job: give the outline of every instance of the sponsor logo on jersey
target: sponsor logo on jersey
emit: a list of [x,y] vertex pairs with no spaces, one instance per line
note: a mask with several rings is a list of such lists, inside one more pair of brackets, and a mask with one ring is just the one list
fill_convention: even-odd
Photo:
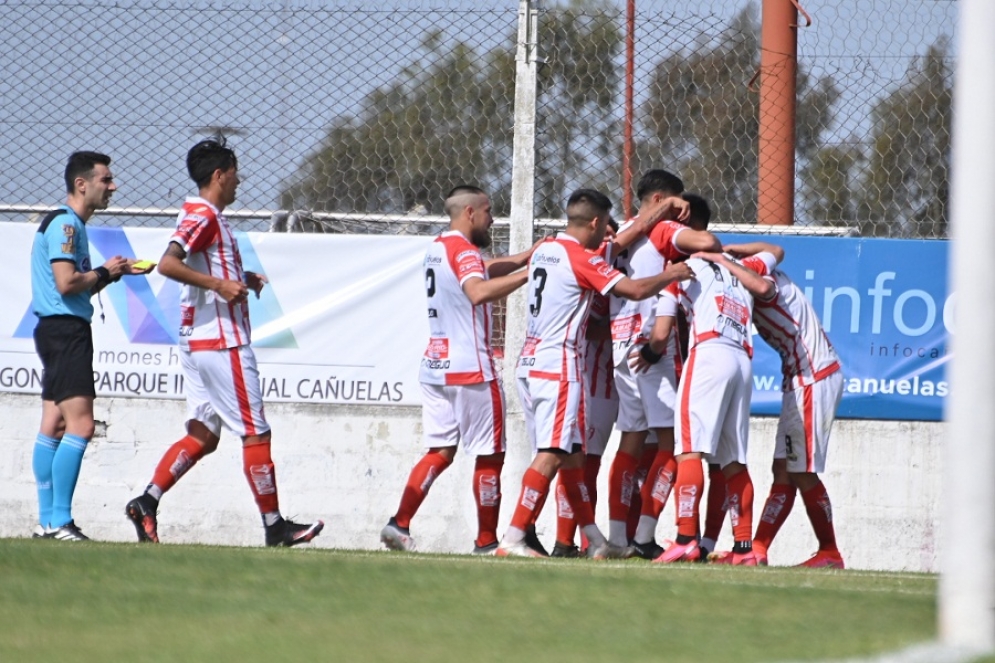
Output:
[[442,264],[443,260],[440,256],[427,255],[425,260],[425,264]]
[[64,254],[75,254],[75,226],[68,224],[64,224],[62,227],[64,236],[66,241],[61,244],[61,249]]
[[445,359],[449,357],[449,338],[430,338],[424,356],[428,359]]
[[551,264],[555,265],[560,263],[560,258],[555,256],[538,253],[534,257],[533,264]]
[[429,308],[428,311],[428,317],[431,318],[437,318],[438,314],[437,309],[433,308]]
[[479,257],[479,252],[472,250],[465,250],[457,254],[456,259],[457,262],[460,262],[468,258],[475,258]]
[[611,333],[613,341],[627,340],[638,334],[642,328],[642,322],[640,313],[630,316],[620,317],[611,321]]

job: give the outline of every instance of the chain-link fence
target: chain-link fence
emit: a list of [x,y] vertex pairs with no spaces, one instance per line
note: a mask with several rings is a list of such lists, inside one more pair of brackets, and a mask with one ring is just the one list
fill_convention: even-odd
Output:
[[[242,228],[346,232],[434,232],[441,226],[441,194],[455,183],[471,181],[491,190],[498,216],[509,213],[518,3],[396,1],[384,7],[354,2],[143,0],[0,1],[0,120],[5,177],[0,182],[0,218],[24,219],[24,207],[49,205],[63,197],[59,173],[70,150],[95,149],[112,154],[119,187],[112,216],[103,214],[95,223],[171,224],[171,212],[191,190],[184,168],[184,153],[197,138],[223,131],[239,153],[244,184],[232,213]],[[933,238],[946,236],[949,136],[956,2],[933,0],[810,0],[803,5],[814,24],[799,30],[795,221],[805,225],[847,225],[864,234]],[[751,223],[757,219],[758,93],[748,85],[760,66],[759,5],[735,0],[684,2],[636,1],[631,172],[657,166],[673,169],[714,204],[717,222]],[[536,218],[560,218],[563,199],[574,186],[598,186],[622,203],[622,156],[625,127],[625,6],[605,0],[546,3],[539,21],[540,71],[537,109]]]

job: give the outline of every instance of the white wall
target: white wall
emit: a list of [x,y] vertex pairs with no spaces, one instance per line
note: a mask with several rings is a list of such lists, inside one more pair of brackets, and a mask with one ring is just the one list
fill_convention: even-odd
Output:
[[[326,529],[313,546],[356,549],[379,549],[379,530],[394,511],[409,470],[421,453],[420,414],[418,408],[333,406],[268,403],[266,413],[274,429],[273,452],[284,515],[325,520]],[[825,481],[833,502],[838,539],[849,568],[937,572],[937,538],[943,423],[924,422],[837,421]],[[87,535],[100,540],[132,541],[136,534],[124,514],[125,502],[142,491],[163,451],[183,434],[184,406],[183,402],[101,398],[96,401],[97,434],[87,450],[74,504],[74,517]],[[243,475],[239,441],[226,432],[218,451],[200,462],[161,502],[158,529],[163,542],[261,546],[264,532]],[[40,415],[39,396],[0,394],[0,537],[29,536],[37,515],[31,455]],[[470,487],[472,462],[461,458],[438,480],[411,526],[420,550],[435,552],[469,552],[476,534],[476,517]],[[772,565],[793,564],[804,560],[817,548],[800,499],[769,554]],[[751,426],[751,472],[756,486],[755,519],[759,517],[769,484],[769,468],[776,419],[755,418]],[[518,422],[510,420],[508,461],[502,478],[504,498],[500,527],[507,525],[529,453]],[[555,502],[551,498],[539,523],[539,535],[551,548],[555,530]],[[602,468],[598,523],[607,526],[606,484],[611,451]],[[658,530],[658,539],[674,537],[672,508],[668,506]],[[731,546],[727,522],[719,548]]]

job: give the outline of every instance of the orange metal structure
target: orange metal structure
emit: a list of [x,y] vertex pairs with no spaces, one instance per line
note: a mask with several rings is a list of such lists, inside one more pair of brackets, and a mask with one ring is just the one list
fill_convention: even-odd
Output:
[[759,143],[758,224],[792,225],[794,216],[796,90],[798,10],[811,22],[795,0],[763,0],[762,7],[759,120]]

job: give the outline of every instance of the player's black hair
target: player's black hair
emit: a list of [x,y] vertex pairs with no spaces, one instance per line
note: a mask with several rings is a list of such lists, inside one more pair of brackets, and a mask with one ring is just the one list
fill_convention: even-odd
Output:
[[697,230],[706,230],[712,215],[712,211],[706,199],[698,194],[685,192],[681,197],[690,204],[690,213],[686,225]]
[[100,164],[105,166],[109,166],[111,162],[111,158],[105,154],[89,151],[78,151],[71,154],[67,162],[64,175],[67,193],[73,193],[75,179],[81,177],[88,180],[92,175],[95,165]]
[[640,179],[637,186],[637,199],[643,200],[654,193],[661,193],[665,195],[677,196],[684,192],[684,182],[677,176],[663,169],[654,169],[646,172]]
[[612,207],[612,203],[608,197],[598,191],[591,189],[582,188],[573,192],[568,199],[566,207],[568,224],[577,223],[586,223],[592,220],[595,216],[610,211]]
[[237,167],[237,159],[234,151],[226,146],[226,139],[222,136],[203,140],[194,145],[188,152],[186,163],[188,172],[191,178],[200,189],[206,186],[216,170],[226,171]]
[[617,233],[620,227],[617,221],[613,218],[609,218],[608,222],[608,226],[615,232]]

